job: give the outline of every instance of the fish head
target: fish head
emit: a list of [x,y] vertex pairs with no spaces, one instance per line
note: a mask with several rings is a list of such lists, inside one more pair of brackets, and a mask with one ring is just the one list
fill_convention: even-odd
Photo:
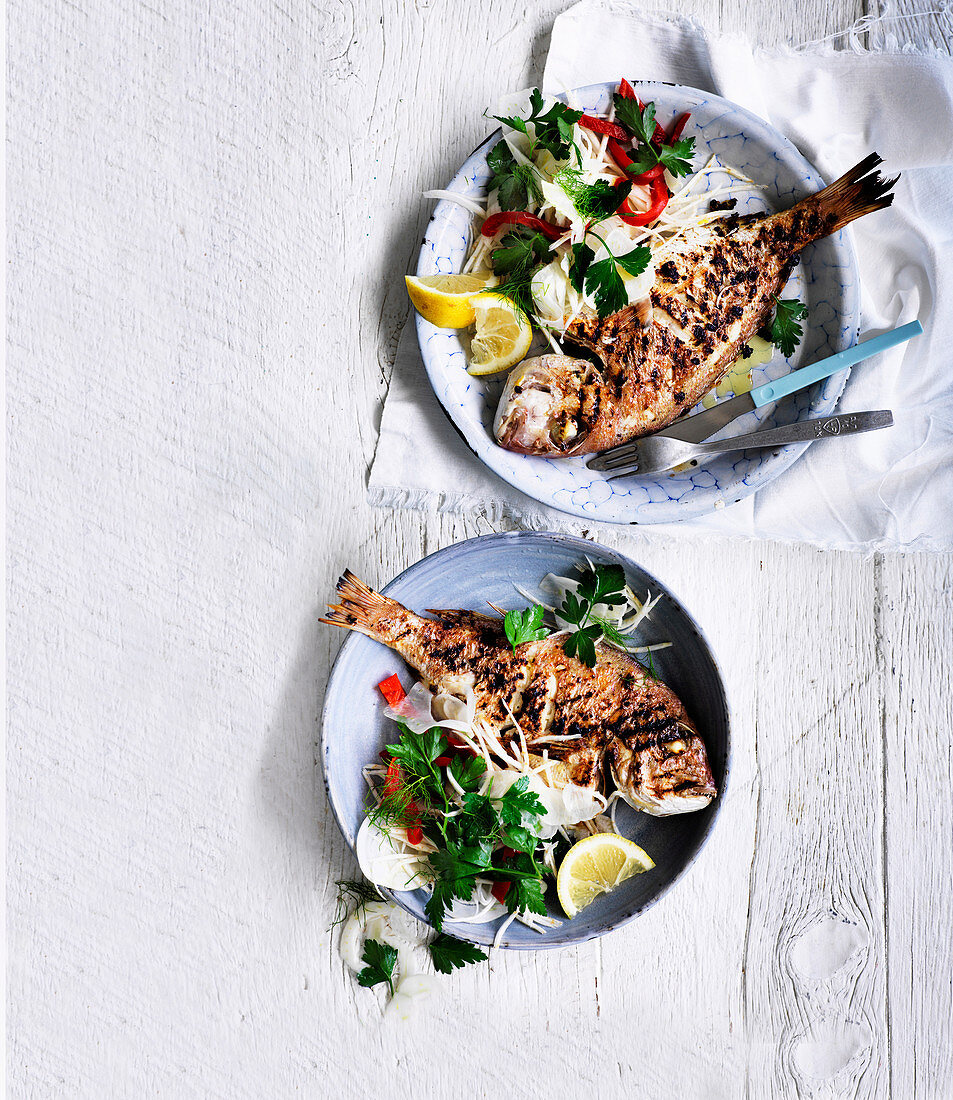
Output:
[[564,455],[574,453],[584,444],[598,416],[602,381],[600,370],[588,360],[562,355],[544,355],[525,360],[512,371],[501,396],[494,423],[494,437],[503,448],[525,455]]
[[610,774],[624,800],[633,807],[654,816],[666,816],[703,809],[717,794],[704,743],[694,728],[682,723],[673,723],[673,728],[653,737],[645,744],[629,744],[619,739],[614,740],[607,751]]

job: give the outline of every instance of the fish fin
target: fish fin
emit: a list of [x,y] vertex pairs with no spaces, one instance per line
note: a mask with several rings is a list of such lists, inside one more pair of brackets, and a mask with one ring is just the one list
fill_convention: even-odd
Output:
[[825,226],[825,233],[833,233],[863,215],[891,205],[894,197],[891,190],[900,177],[886,179],[875,169],[884,162],[878,154],[871,153],[836,181],[806,201],[818,211]]
[[318,620],[329,625],[336,625],[363,633],[373,638],[380,637],[375,626],[383,613],[401,607],[393,601],[373,590],[349,570],[346,570],[337,583],[336,590],[342,601],[339,605],[330,604],[328,614]]
[[461,625],[465,626],[493,624],[497,626],[502,626],[502,619],[494,616],[489,616],[482,613],[470,610],[452,609],[439,609],[427,608],[427,613],[435,617],[447,626]]

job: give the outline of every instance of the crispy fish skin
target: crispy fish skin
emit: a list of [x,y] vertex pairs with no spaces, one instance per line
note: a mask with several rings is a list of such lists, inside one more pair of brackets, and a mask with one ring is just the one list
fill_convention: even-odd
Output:
[[559,636],[522,644],[513,653],[500,619],[464,610],[433,610],[433,620],[413,613],[397,602],[373,591],[347,570],[336,586],[341,601],[320,621],[358,631],[393,648],[432,685],[457,695],[470,685],[476,698],[476,720],[484,722],[504,743],[520,744],[520,730],[533,757],[541,764],[543,748],[555,763],[545,780],[555,788],[570,782],[591,789],[601,788],[611,778],[628,803],[657,817],[704,808],[717,794],[703,741],[678,697],[629,656],[609,646],[599,646],[594,669],[565,654]]
[[[803,248],[865,214],[890,205],[895,179],[885,180],[875,171],[882,158],[873,153],[832,184],[780,214],[722,218],[691,233],[659,267],[651,294],[651,318],[641,302],[602,319],[587,315],[570,324],[565,339],[595,354],[602,368],[568,356],[552,356],[549,370],[533,359],[516,368],[515,375],[532,363],[529,387],[518,393],[508,384],[496,415],[495,436],[501,446],[519,453],[558,456],[597,452],[662,429],[687,411],[718,382],[741,352],[745,342],[764,325]],[[533,416],[527,422],[526,406],[531,400]]]

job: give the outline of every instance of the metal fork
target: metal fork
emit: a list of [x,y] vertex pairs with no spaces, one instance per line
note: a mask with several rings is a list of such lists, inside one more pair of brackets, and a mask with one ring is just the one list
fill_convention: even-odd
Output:
[[815,418],[778,428],[760,431],[716,442],[696,444],[660,435],[649,436],[634,443],[637,450],[631,467],[607,479],[612,480],[638,473],[644,474],[662,471],[703,456],[739,450],[768,448],[782,445],[869,431],[889,427],[893,422],[892,412],[887,410]]

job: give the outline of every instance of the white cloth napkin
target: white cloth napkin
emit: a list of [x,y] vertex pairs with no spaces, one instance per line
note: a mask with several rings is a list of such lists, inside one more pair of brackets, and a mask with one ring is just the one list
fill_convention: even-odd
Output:
[[[862,287],[862,337],[919,317],[925,334],[853,370],[838,409],[845,411],[888,408],[894,411],[894,428],[810,449],[794,466],[755,495],[712,516],[639,530],[689,537],[703,533],[807,542],[834,549],[953,550],[953,64],[948,57],[865,51],[856,46],[835,53],[828,44],[791,50],[760,50],[741,38],[710,35],[690,19],[652,14],[609,0],[584,0],[556,19],[542,85],[549,93],[622,77],[668,81],[710,90],[755,111],[791,139],[828,180],[876,149],[890,174],[902,173],[893,207],[852,225]],[[429,387],[410,322],[400,342],[369,483],[370,503],[384,506],[423,507],[485,515],[491,523],[506,517],[529,527],[576,531],[593,525],[542,506],[502,482],[470,453],[443,413]]]

